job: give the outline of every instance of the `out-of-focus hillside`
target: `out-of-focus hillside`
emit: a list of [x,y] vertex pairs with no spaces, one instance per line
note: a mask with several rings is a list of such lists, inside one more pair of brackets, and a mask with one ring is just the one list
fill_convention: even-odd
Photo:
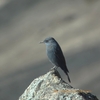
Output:
[[[54,37],[58,41],[61,46],[67,61],[67,65],[70,72],[71,82],[72,80],[71,86],[87,90],[91,90],[93,94],[95,94],[99,99],[100,87],[100,78],[99,80],[100,74],[100,1],[98,0],[61,0],[1,0],[0,3],[0,95],[1,93],[0,100],[14,100],[18,98],[23,92],[33,79],[41,75],[46,73],[52,66],[48,60],[45,51],[45,45],[41,45],[38,43],[48,36]],[[58,69],[65,81],[67,81],[67,77],[60,69]]]

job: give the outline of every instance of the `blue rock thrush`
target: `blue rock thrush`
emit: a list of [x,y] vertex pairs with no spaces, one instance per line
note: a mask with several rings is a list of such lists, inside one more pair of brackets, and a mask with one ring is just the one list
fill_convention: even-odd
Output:
[[43,41],[39,43],[45,43],[46,45],[46,52],[50,62],[55,66],[52,68],[57,69],[57,67],[59,67],[64,71],[68,78],[68,81],[71,82],[68,74],[69,72],[67,68],[66,62],[62,51],[61,48],[57,42],[53,37],[49,37],[47,38]]

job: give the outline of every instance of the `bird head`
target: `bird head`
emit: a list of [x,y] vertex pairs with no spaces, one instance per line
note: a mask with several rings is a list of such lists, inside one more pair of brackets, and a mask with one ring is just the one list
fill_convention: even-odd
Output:
[[57,42],[56,41],[53,37],[49,37],[44,40],[39,43],[45,43],[47,45]]

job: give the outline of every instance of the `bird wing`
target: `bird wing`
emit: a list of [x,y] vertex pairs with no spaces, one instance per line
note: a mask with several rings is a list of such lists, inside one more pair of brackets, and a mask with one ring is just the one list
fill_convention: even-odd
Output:
[[58,47],[54,49],[57,49],[54,51],[54,55],[55,55],[57,61],[55,62],[57,62],[59,67],[63,70],[69,72],[67,68],[66,62],[62,51],[60,47],[60,45],[58,49]]

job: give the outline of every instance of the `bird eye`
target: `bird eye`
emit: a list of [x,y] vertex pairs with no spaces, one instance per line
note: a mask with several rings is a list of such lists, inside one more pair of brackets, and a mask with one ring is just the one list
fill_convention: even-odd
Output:
[[48,42],[48,40],[45,41]]

